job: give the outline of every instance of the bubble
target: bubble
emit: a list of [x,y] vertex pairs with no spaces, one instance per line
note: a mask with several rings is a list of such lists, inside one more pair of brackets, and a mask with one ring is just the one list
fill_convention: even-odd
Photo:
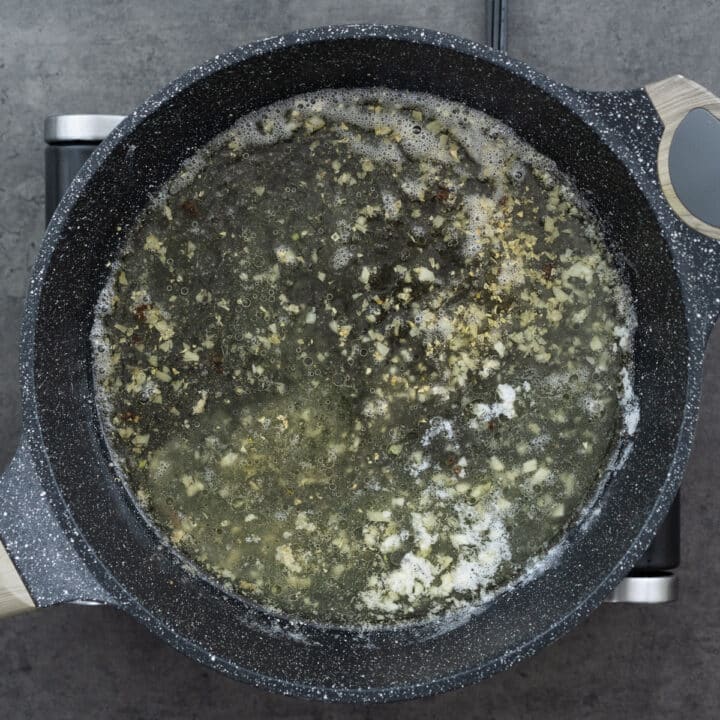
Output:
[[184,296],[188,295],[189,290],[188,287],[185,286],[180,289],[180,293],[183,297]]
[[353,251],[348,247],[343,245],[338,248],[333,255],[331,261],[331,265],[334,270],[339,270],[347,266],[353,258]]

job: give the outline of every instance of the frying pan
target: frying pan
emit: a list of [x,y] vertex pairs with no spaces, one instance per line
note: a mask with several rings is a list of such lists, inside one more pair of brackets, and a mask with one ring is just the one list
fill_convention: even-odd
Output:
[[[720,100],[680,75],[642,89],[612,93],[581,92],[553,82],[528,67],[486,47],[441,33],[400,27],[350,26],[315,29],[261,41],[219,56],[181,77],[129,115],[82,167],[49,224],[28,291],[21,350],[24,434],[14,458],[0,480],[0,608],[4,613],[74,601],[94,601],[122,608],[180,651],[226,674],[279,692],[330,700],[385,701],[433,694],[473,682],[505,668],[562,635],[598,605],[629,570],[650,541],[675,496],[689,455],[697,413],[704,346],[720,308],[719,196]],[[292,95],[322,88],[380,86],[433,93],[478,108],[501,120],[569,175],[601,219],[610,252],[631,289],[638,320],[634,357],[641,420],[622,468],[609,471],[592,513],[568,531],[567,541],[543,572],[494,597],[463,622],[401,625],[373,630],[315,625],[272,614],[225,590],[169,546],[132,498],[120,470],[112,465],[94,399],[90,332],[95,304],[120,248],[123,233],[157,188],[198,148],[249,111]]]

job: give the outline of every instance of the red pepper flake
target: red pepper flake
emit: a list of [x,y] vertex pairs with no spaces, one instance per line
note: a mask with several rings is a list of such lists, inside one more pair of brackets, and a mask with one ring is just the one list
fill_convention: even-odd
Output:
[[145,322],[145,312],[149,309],[150,305],[146,304],[140,304],[133,309],[133,313],[136,319],[140,322]]
[[195,218],[199,216],[199,208],[196,199],[185,199],[181,204],[181,209],[188,215]]
[[542,270],[544,278],[549,281],[553,274],[555,268],[554,264],[550,262],[547,262],[542,265]]
[[496,424],[494,420],[491,420],[487,422],[487,428],[490,432],[491,431],[495,430],[496,426]]
[[223,372],[223,354],[219,352],[216,352],[210,355],[210,362],[213,368],[217,373],[222,374]]
[[436,192],[433,196],[433,198],[441,201],[442,202],[446,202],[450,195],[450,190],[446,188],[441,186]]

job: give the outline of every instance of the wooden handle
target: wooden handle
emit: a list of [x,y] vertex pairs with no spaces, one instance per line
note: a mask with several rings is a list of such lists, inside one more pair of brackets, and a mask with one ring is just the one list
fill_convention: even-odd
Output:
[[720,239],[720,228],[709,224],[694,215],[679,198],[671,181],[669,167],[670,149],[675,132],[689,111],[696,109],[704,109],[720,120],[720,99],[698,84],[680,75],[676,75],[649,85],[645,89],[661,119],[665,128],[658,151],[658,174],[661,187],[669,204],[682,221],[699,232],[716,239]]
[[0,618],[6,617],[30,610],[35,608],[36,606],[2,543],[0,543]]

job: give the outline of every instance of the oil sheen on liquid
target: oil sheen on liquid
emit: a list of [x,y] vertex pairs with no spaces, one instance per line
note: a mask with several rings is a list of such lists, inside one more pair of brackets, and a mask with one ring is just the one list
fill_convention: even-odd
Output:
[[562,175],[506,126],[478,111],[428,95],[374,89],[333,91],[295,97],[249,115],[194,156],[123,234],[124,249],[100,305],[95,327],[96,381],[112,447],[132,489],[169,541],[228,588],[274,611],[319,623],[374,625],[432,618],[482,602],[524,573],[559,541],[595,493],[620,435],[634,431],[630,362],[633,320],[630,298],[604,247],[598,224]]

